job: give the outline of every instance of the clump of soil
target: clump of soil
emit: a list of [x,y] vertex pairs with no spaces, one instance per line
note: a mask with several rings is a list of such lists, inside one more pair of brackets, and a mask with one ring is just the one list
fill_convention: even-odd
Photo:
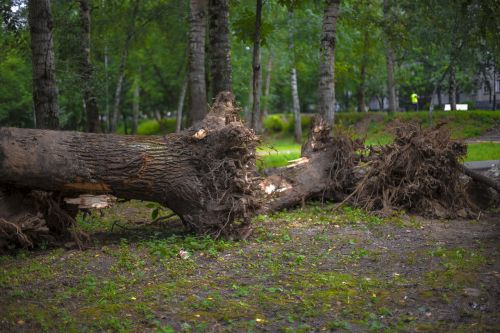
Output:
[[449,131],[441,124],[435,128],[423,129],[416,123],[408,123],[396,122],[391,129],[394,136],[394,142],[385,146],[370,148],[363,176],[348,199],[354,205],[370,211],[376,211],[383,214],[402,209],[415,212],[424,215],[444,218],[465,217],[472,214],[476,209],[468,197],[462,175],[463,174],[460,162],[466,155],[467,147],[463,142],[451,140]]

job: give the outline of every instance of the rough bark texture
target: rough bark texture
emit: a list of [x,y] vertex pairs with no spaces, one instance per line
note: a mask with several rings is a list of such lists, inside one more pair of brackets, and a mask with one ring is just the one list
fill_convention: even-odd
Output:
[[253,52],[252,67],[253,71],[252,82],[252,97],[253,99],[251,117],[251,127],[259,134],[262,130],[262,125],[261,121],[262,119],[260,106],[261,88],[261,66],[260,62],[261,56],[260,46],[261,40],[261,26],[262,4],[262,0],[256,0],[256,16],[254,38]]
[[[386,51],[385,55],[386,59],[387,77],[388,100],[389,104],[389,112],[395,112],[399,109],[396,93],[396,87],[394,71],[395,65],[395,60],[394,51],[390,40],[387,32],[386,31],[385,42]],[[383,5],[383,11],[384,19],[386,23],[386,29],[390,28],[389,27],[390,2],[390,0],[384,0]]]
[[232,91],[232,74],[231,61],[230,42],[229,19],[229,0],[209,0],[209,43],[211,71],[210,70],[213,93],[214,96],[223,91]]
[[335,110],[334,68],[334,55],[336,39],[336,25],[340,0],[328,0],[324,11],[323,24],[321,39],[320,50],[319,105],[318,115],[328,124],[333,125]]
[[290,10],[289,13],[289,52],[291,59],[291,70],[290,77],[291,81],[292,103],[293,112],[294,118],[294,138],[296,142],[300,143],[302,139],[302,129],[301,122],[300,105],[298,92],[297,75],[295,64],[294,34],[293,17],[293,11]]
[[53,25],[50,3],[50,0],[30,0],[28,3],[32,58],[33,84],[33,97],[36,127],[46,129],[56,129],[59,127],[57,95],[58,95],[56,84],[52,29]]
[[181,133],[168,135],[164,137],[143,137],[7,128],[0,128],[0,177],[2,186],[69,193],[110,193],[122,198],[156,201],[168,207],[181,217],[184,222],[196,231],[213,235],[230,234],[242,226],[246,225],[258,203],[254,191],[251,173],[254,167],[255,149],[258,139],[237,118],[233,94],[223,92],[217,98],[211,111],[203,121]]
[[206,32],[207,0],[190,0],[189,27],[189,78],[190,100],[190,123],[193,124],[204,119],[207,112],[207,99],[205,71],[205,42]]
[[96,133],[101,131],[98,108],[96,98],[93,87],[93,71],[90,54],[90,45],[91,17],[90,8],[88,0],[79,0],[80,8],[81,34],[81,40],[80,38],[81,47],[80,74],[82,81],[84,97],[84,101],[86,114],[86,128],[88,132]]

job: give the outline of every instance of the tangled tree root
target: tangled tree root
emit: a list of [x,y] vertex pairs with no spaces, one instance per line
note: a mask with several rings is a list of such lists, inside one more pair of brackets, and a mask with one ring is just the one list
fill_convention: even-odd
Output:
[[87,235],[81,231],[76,227],[74,218],[62,209],[51,193],[40,191],[23,191],[15,189],[0,188],[0,251],[10,250],[17,247],[26,248],[32,248],[43,243],[59,243],[62,241],[73,241],[78,248],[82,248]]
[[364,174],[347,201],[358,207],[368,210],[386,214],[395,209],[401,209],[432,217],[451,218],[469,216],[478,209],[469,199],[463,178],[463,171],[460,161],[466,156],[467,146],[462,142],[451,140],[449,131],[442,125],[432,129],[422,129],[418,123],[403,123],[399,122],[392,129],[395,138],[393,143],[388,145],[370,149],[366,165],[362,167]]

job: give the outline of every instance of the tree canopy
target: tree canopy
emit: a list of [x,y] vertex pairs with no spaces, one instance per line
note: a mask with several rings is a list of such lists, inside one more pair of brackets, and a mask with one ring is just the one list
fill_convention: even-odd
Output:
[[[384,20],[383,0],[343,0],[340,5],[335,56],[335,93],[340,111],[360,110],[360,103],[387,98],[387,70],[385,66],[385,47],[389,42],[395,52],[395,77],[400,106],[406,104],[411,92],[417,91],[427,104],[435,88],[448,95],[453,80],[458,92],[473,91],[500,61],[500,10],[495,0],[451,1],[391,1],[390,11]],[[103,130],[108,130],[113,113],[118,82],[123,68],[123,87],[119,93],[122,99],[118,106],[118,128],[131,129],[135,88],[140,85],[140,101],[139,118],[161,118],[175,116],[186,74],[188,58],[189,5],[187,1],[173,0],[145,0],[103,1],[90,0],[90,63],[93,69],[92,84]],[[262,107],[272,113],[286,113],[292,111],[292,95],[290,83],[290,62],[295,64],[301,112],[316,112],[318,107],[319,53],[324,1],[302,1],[263,0],[261,34]],[[27,0],[1,0],[0,37],[0,125],[34,127],[34,115],[32,98],[31,59]],[[84,93],[80,64],[82,58],[80,8],[78,1],[52,0],[55,64],[58,95],[60,128],[86,130]],[[255,23],[255,1],[231,0],[229,4],[229,19],[232,74],[232,89],[242,107],[251,109],[252,52]],[[294,40],[293,57],[289,49],[289,9],[293,8]],[[206,59],[208,106],[212,101],[209,63]],[[120,66],[127,43],[128,51],[125,64]],[[266,95],[266,80],[269,70],[269,85]]]

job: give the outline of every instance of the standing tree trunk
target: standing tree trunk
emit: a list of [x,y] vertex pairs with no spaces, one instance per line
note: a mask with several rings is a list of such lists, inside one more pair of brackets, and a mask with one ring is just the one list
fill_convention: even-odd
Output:
[[229,0],[209,0],[208,13],[209,11],[209,40],[210,62],[211,66],[210,70],[213,93],[214,96],[223,91],[232,91],[232,74],[231,61],[230,42],[229,19]]
[[121,58],[118,72],[118,76],[114,99],[114,104],[112,117],[111,122],[110,131],[115,132],[117,127],[119,114],[120,110],[121,99],[123,84],[128,56],[129,49],[133,36],[135,33],[135,23],[139,5],[139,0],[135,0],[133,7],[131,18],[126,36],[124,47]]
[[272,52],[269,56],[266,68],[266,75],[264,93],[264,97],[262,110],[263,114],[263,118],[267,117],[269,111],[268,109],[270,92],[270,88],[273,60],[273,56]]
[[256,0],[256,15],[254,37],[253,53],[252,66],[253,71],[252,82],[252,88],[253,100],[251,116],[251,126],[257,133],[261,133],[262,129],[260,104],[261,88],[261,68],[260,63],[261,53],[260,49],[261,37],[261,27],[262,5],[262,0]]
[[334,64],[334,57],[336,38],[336,25],[340,0],[327,0],[324,14],[320,50],[319,96],[319,105],[318,120],[328,127],[332,127],[334,122],[335,108]]
[[493,93],[492,110],[495,111],[496,109],[496,105],[497,99],[496,101],[497,87],[497,69],[496,64],[494,59],[493,61]]
[[140,90],[141,92],[140,83],[140,77],[138,76],[135,81],[134,84],[133,100],[132,115],[132,123],[131,134],[135,135],[136,133],[137,135],[138,121],[140,110]]
[[93,71],[90,54],[91,18],[90,8],[88,0],[78,0],[80,5],[81,37],[81,52],[82,52],[80,64],[80,73],[83,87],[86,116],[86,128],[87,132],[92,132],[96,133],[101,131],[98,108],[93,86]]
[[109,131],[111,128],[111,121],[112,115],[110,111],[109,104],[109,86],[108,59],[108,49],[106,45],[104,48],[104,68],[105,74],[104,72],[105,80],[105,112],[107,119],[107,123],[103,126],[105,127],[105,131]]
[[188,78],[186,73],[183,83],[181,91],[179,98],[176,117],[176,133],[180,133],[182,126],[182,120],[184,104],[188,83]]
[[207,0],[190,0],[189,27],[189,78],[190,100],[190,123],[193,124],[203,119],[207,113],[207,97],[205,71],[205,48]]
[[358,87],[357,95],[358,101],[358,112],[366,112],[366,103],[365,99],[366,83],[366,71],[368,60],[367,52],[368,50],[369,36],[367,31],[364,35],[363,48],[363,53],[362,60],[360,68],[360,83]]
[[52,30],[53,24],[50,4],[50,0],[30,0],[28,3],[30,32],[31,39],[33,82],[33,97],[35,116],[35,123],[37,128],[50,129],[59,129],[57,91],[55,73],[55,67]]
[[451,110],[456,110],[456,103],[457,105],[456,98],[456,93],[457,89],[456,84],[455,65],[451,64],[449,68],[450,68],[449,73],[449,98],[450,106]]
[[397,99],[395,77],[395,57],[394,52],[389,34],[387,30],[389,29],[389,18],[391,5],[390,4],[390,0],[383,0],[383,12],[386,32],[385,33],[385,41],[386,53],[385,51],[387,74],[387,81],[388,97],[389,107],[388,109],[389,113],[396,112],[399,108]]
[[297,74],[295,64],[294,36],[293,15],[293,11],[291,8],[289,11],[289,49],[291,68],[291,83],[292,101],[294,120],[294,138],[297,143],[300,143],[302,139],[301,116],[300,111],[300,105],[299,100],[297,78]]

